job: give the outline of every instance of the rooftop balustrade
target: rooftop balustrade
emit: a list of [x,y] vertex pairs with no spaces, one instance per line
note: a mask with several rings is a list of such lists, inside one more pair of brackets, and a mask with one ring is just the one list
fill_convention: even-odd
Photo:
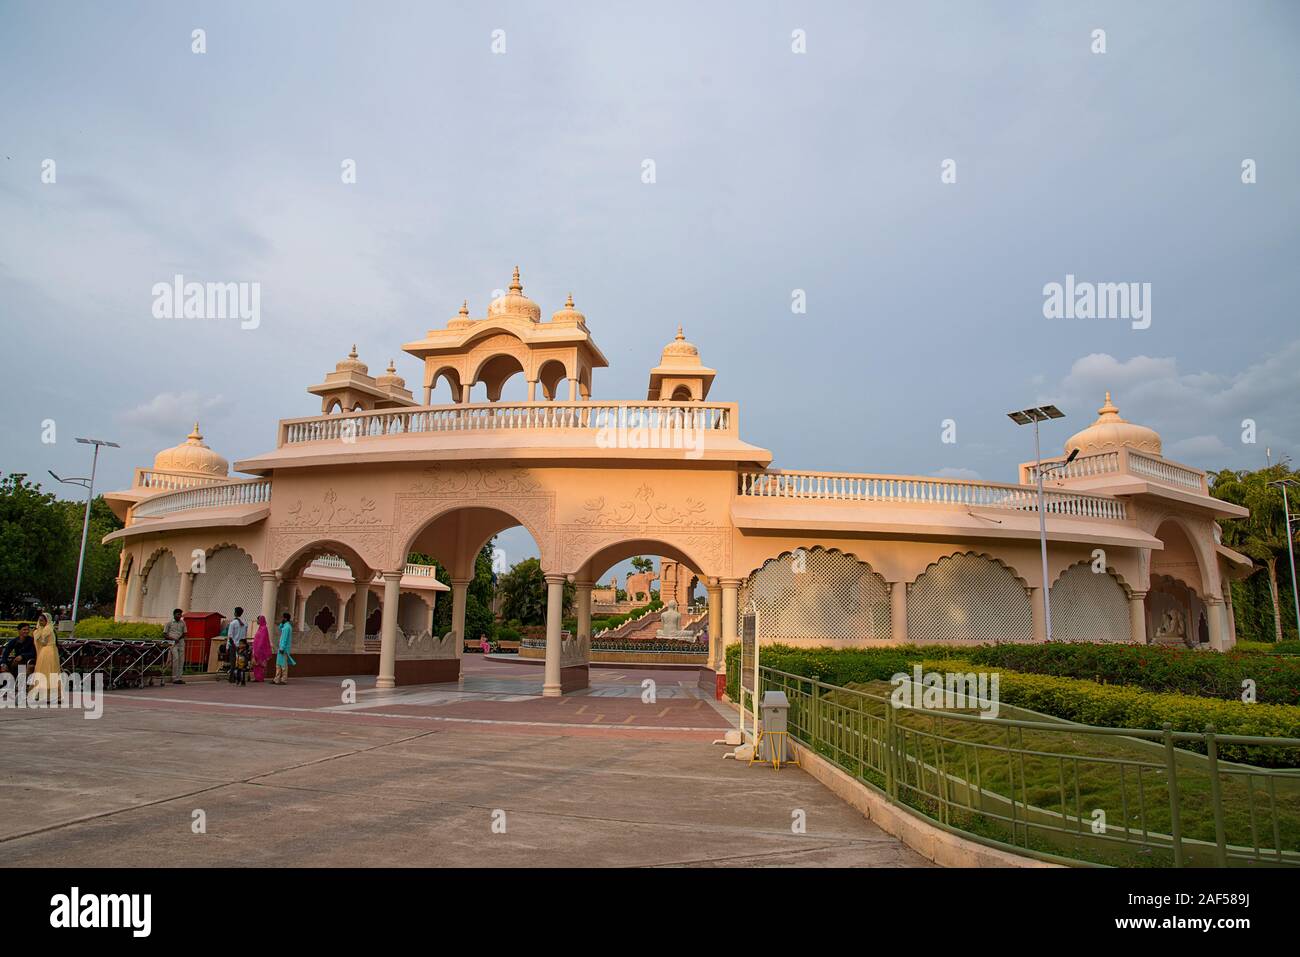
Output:
[[[1204,495],[1208,494],[1206,474],[1202,471],[1128,448],[1079,456],[1072,462],[1063,466],[1064,457],[1043,460],[1043,466],[1058,466],[1044,472],[1045,484],[1060,480],[1085,479],[1099,476],[1130,474],[1146,480]],[[1022,480],[1027,484],[1037,484],[1037,467],[1033,462],[1021,466]]]

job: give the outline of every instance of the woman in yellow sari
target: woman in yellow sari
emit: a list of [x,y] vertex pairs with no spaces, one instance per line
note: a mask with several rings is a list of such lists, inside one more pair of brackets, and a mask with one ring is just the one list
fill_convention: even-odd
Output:
[[43,613],[38,616],[33,640],[37,650],[37,654],[30,683],[33,690],[39,693],[43,693],[48,700],[55,700],[61,693],[60,665],[55,632],[47,615]]

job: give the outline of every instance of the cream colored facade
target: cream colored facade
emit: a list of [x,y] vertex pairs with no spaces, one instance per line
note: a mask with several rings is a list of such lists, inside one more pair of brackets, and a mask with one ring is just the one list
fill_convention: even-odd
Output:
[[[763,640],[832,645],[1046,640],[1042,588],[1051,587],[1054,638],[1071,640],[1181,641],[1224,650],[1236,640],[1226,580],[1249,569],[1249,561],[1220,545],[1217,520],[1245,513],[1209,496],[1204,473],[1163,458],[1156,433],[1123,420],[1108,398],[1096,422],[1070,439],[1079,456],[1047,481],[1048,577],[1042,579],[1034,463],[1020,465],[1020,485],[909,476],[773,469],[771,452],[743,441],[738,405],[706,399],[715,375],[679,330],[651,374],[648,401],[599,402],[591,396],[591,371],[607,364],[571,300],[547,321],[525,295],[517,269],[509,290],[480,319],[461,314],[403,349],[424,361],[424,396],[443,379],[464,399],[480,380],[497,401],[507,377],[523,372],[535,401],[416,405],[400,402],[401,379],[382,385],[389,401],[366,410],[280,420],[275,448],[234,464],[250,478],[230,478],[227,463],[193,436],[137,472],[132,488],[106,496],[128,525],[111,536],[124,542],[116,613],[126,619],[153,618],[158,607],[201,608],[194,597],[220,593],[212,568],[260,589],[255,610],[292,613],[311,628],[311,596],[328,570],[342,623],[356,622],[345,606],[365,594],[368,616],[379,607],[378,684],[391,688],[412,658],[445,659],[453,670],[462,646],[465,590],[479,549],[492,535],[519,524],[534,538],[551,595],[544,686],[547,695],[585,684],[591,591],[615,564],[635,555],[661,555],[709,590],[710,667],[722,669],[722,649],[749,601],[759,610]],[[421,636],[414,602],[435,592],[405,566],[412,550],[434,555],[452,572],[453,636]],[[578,635],[562,639],[558,599],[566,578],[578,584]],[[365,653],[364,637],[320,630],[312,651]],[[326,379],[314,392],[328,408],[348,408]],[[339,365],[338,389],[352,388],[364,370]],[[190,555],[206,555],[206,572],[189,572]]]

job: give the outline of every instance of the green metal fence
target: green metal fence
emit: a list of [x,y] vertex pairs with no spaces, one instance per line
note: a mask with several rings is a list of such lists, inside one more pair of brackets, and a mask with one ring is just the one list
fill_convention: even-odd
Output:
[[895,707],[887,688],[846,688],[768,668],[760,668],[761,690],[781,690],[789,698],[789,728],[793,736],[891,801],[974,840],[1043,859],[1069,863],[1126,866],[1300,866],[1300,770],[1256,767],[1219,760],[1219,747],[1231,744],[1293,750],[1300,764],[1300,739],[1217,735],[1211,726],[1200,732],[1095,727],[1048,719],[986,718],[973,711]]

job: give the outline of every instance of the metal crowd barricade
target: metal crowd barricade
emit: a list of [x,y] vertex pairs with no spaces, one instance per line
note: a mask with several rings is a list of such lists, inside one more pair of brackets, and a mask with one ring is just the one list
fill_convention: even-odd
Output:
[[62,670],[89,679],[98,673],[103,675],[105,688],[117,688],[142,687],[156,679],[161,680],[171,673],[171,642],[154,640],[70,639],[58,642]]

